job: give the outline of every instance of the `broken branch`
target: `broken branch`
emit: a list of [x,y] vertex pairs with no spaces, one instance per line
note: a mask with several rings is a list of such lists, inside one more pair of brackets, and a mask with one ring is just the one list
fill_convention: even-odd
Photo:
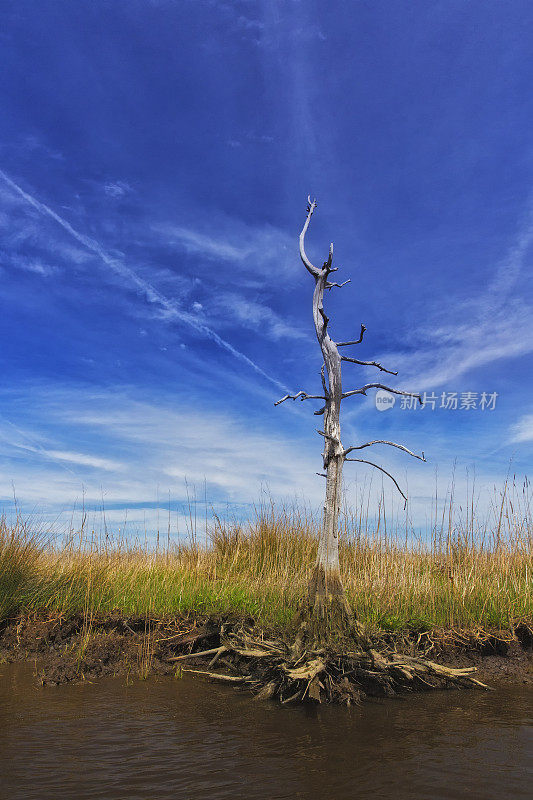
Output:
[[381,371],[385,372],[392,375],[396,375],[399,373],[396,371],[391,371],[385,368],[377,362],[373,361],[364,361],[356,359],[350,357],[342,356],[341,359],[342,361],[346,361],[360,365],[369,366],[373,366],[377,368]]
[[373,388],[382,389],[394,394],[412,397],[416,397],[420,403],[422,402],[419,394],[417,393],[408,392],[401,390],[394,389],[379,383],[370,383],[356,390],[353,390],[343,393],[342,399],[358,394],[366,395],[367,390]]
[[407,503],[407,496],[404,494],[396,480],[390,473],[380,466],[366,460],[360,459],[345,458],[346,461],[364,463],[374,467],[382,472],[388,476],[392,480],[405,502],[404,505],[405,510]]
[[347,279],[347,280],[341,283],[333,282],[327,282],[325,286],[325,288],[329,290],[334,287],[342,288],[344,286],[350,282],[351,282],[351,279]]
[[204,675],[212,679],[217,680],[222,682],[226,682],[235,684],[250,683],[251,679],[245,676],[229,676],[224,674],[194,669],[184,669],[181,671],[189,673]]
[[299,245],[301,260],[307,269],[315,278],[320,274],[320,270],[315,267],[310,261],[305,252],[305,237],[310,221],[312,215],[317,205],[316,199],[312,201],[309,195],[308,197],[307,217],[299,238]]
[[341,342],[337,343],[337,347],[347,346],[352,345],[358,344],[362,342],[364,333],[366,330],[366,326],[362,324],[361,325],[361,330],[359,339],[357,340],[345,342]]
[[363,449],[370,446],[377,444],[384,444],[395,447],[407,453],[413,457],[421,460],[425,462],[426,461],[425,456],[423,451],[421,456],[411,451],[403,445],[395,443],[390,441],[382,440],[375,440],[358,446],[352,446],[344,450],[344,456],[346,456],[351,452],[357,450]]
[[225,650],[228,648],[222,647],[212,648],[212,649],[184,654],[178,656],[170,657],[166,660],[171,661],[175,661],[199,658],[221,653],[221,650]]
[[287,394],[282,398],[274,403],[275,407],[288,399],[295,400],[299,398],[301,401],[309,399],[319,399],[323,400],[327,399],[324,396],[310,395],[303,391],[299,391],[294,395]]

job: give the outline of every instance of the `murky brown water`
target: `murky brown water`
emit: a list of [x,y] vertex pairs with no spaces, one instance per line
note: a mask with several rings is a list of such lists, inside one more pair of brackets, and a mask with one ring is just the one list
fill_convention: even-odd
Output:
[[126,686],[122,678],[91,684],[34,689],[31,665],[5,665],[0,668],[0,798],[12,800],[51,800],[97,798],[128,800],[254,798],[318,798],[325,800],[396,798],[413,800],[529,798],[533,797],[533,688],[505,688],[494,694],[447,692],[369,704],[350,711],[337,708],[285,708],[253,702],[247,694],[188,676],[180,680],[151,680]]

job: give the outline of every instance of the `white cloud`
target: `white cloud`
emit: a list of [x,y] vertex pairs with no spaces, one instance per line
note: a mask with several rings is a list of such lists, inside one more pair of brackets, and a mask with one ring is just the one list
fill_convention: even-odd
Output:
[[119,181],[114,182],[109,182],[104,185],[104,192],[109,196],[113,198],[119,198],[124,196],[132,191],[131,186],[127,182]]
[[2,260],[6,260],[5,266],[9,265],[21,270],[39,275],[43,277],[49,277],[59,271],[57,267],[43,262],[41,259],[37,258],[27,257],[16,254],[10,254],[6,259],[5,255]]
[[299,273],[299,262],[293,239],[286,232],[267,224],[262,226],[250,226],[238,220],[218,214],[202,226],[195,227],[159,224],[153,226],[154,231],[165,239],[168,245],[179,250],[212,261],[229,263],[241,273],[248,273],[256,279],[263,279],[274,270],[278,278]]
[[25,204],[33,211],[53,221],[103,263],[109,271],[119,278],[127,288],[136,290],[146,301],[159,309],[159,319],[169,321],[179,321],[192,328],[199,334],[209,339],[279,389],[286,392],[286,387],[274,377],[265,372],[260,366],[213,330],[209,325],[199,320],[196,315],[186,312],[174,298],[167,296],[160,291],[148,280],[128,266],[121,257],[117,257],[99,244],[99,242],[79,232],[67,221],[46,205],[25,191],[0,170],[0,177],[15,194],[16,200]]
[[123,469],[123,465],[118,462],[108,459],[70,451],[50,450],[45,450],[44,453],[54,459],[79,465],[86,466],[107,471],[119,471]]
[[247,251],[223,240],[214,238],[210,236],[191,229],[175,226],[157,226],[157,230],[167,235],[169,244],[174,244],[190,253],[199,254],[206,258],[214,260],[233,261],[241,261],[245,256]]
[[262,482],[268,481],[270,487],[278,493],[296,491],[302,480],[301,475],[314,475],[312,464],[305,470],[302,463],[301,448],[297,444],[274,436],[271,431],[251,430],[248,421],[240,421],[228,415],[198,408],[172,408],[164,405],[141,403],[125,397],[119,398],[110,397],[95,400],[84,408],[76,407],[60,414],[66,423],[74,422],[93,431],[95,436],[120,443],[121,448],[127,447],[134,460],[143,463],[143,472],[163,484],[171,478],[171,483],[187,479],[200,484],[206,479],[211,486],[223,489],[225,495],[234,500],[245,497],[249,502],[255,498]]
[[[13,482],[21,508],[34,510],[45,519],[58,519],[57,528],[70,526],[73,506],[100,509],[105,502],[107,525],[118,533],[128,510],[128,519],[142,529],[145,522],[150,532],[156,528],[156,508],[160,509],[160,528],[165,531],[169,489],[173,516],[182,514],[188,491],[200,503],[198,514],[203,518],[204,480],[207,486],[208,515],[212,505],[223,514],[228,502],[247,515],[265,487],[276,501],[298,497],[317,510],[323,501],[324,480],[316,475],[321,469],[319,436],[304,441],[285,436],[252,418],[213,411],[198,405],[179,405],[169,401],[139,401],[132,392],[111,390],[89,395],[85,389],[39,387],[39,407],[30,402],[36,392],[29,388],[25,399],[19,395],[17,404],[26,429],[0,428],[3,444],[0,453],[0,497],[5,507],[13,497]],[[437,485],[439,499],[435,513],[434,489],[436,477],[431,465],[419,463],[390,448],[377,448],[370,459],[390,470],[409,495],[408,523],[428,532],[442,517],[444,497],[450,489],[451,460],[440,461]],[[363,522],[368,513],[369,531],[375,526],[374,511],[385,504],[388,530],[405,535],[406,517],[401,499],[389,479],[366,465],[346,464],[345,485],[348,506],[361,509]],[[490,513],[492,485],[503,484],[505,470],[490,464],[484,474],[476,473],[476,486],[483,490],[478,504],[479,516]],[[456,511],[459,515],[472,482],[464,473],[465,457],[455,479]],[[533,413],[520,422],[515,435],[533,437]],[[91,454],[62,443],[91,439]],[[350,442],[362,441],[357,430],[350,430]],[[110,457],[120,451],[120,460]],[[180,533],[186,532],[181,520]],[[417,450],[417,442],[408,443]]]
[[485,291],[463,303],[453,305],[441,297],[433,312],[433,323],[413,330],[409,341],[425,344],[410,352],[389,353],[377,359],[401,373],[402,386],[418,391],[435,388],[462,376],[475,369],[499,360],[513,358],[533,352],[533,307],[523,299],[524,289],[519,283],[526,257],[533,243],[533,208],[531,208],[509,251],[496,267]]
[[[475,369],[502,359],[508,359],[525,355],[533,351],[533,311],[520,301],[510,303],[489,317],[470,318],[469,321],[431,329],[418,329],[416,338],[427,343],[424,347],[411,353],[390,353],[382,357],[385,364],[399,370],[402,377],[402,385],[408,385],[415,390],[420,391],[445,385]],[[468,314],[465,308],[465,319]]]
[[284,338],[306,338],[306,334],[289,322],[281,317],[269,307],[261,303],[247,299],[240,294],[227,292],[216,297],[217,306],[224,312],[226,320],[230,317],[241,326],[260,331],[264,336],[276,340]]
[[510,443],[519,443],[533,441],[533,413],[524,416],[516,423],[511,427],[511,436]]
[[[207,485],[208,503],[254,504],[265,485],[277,499],[301,493],[319,503],[323,482],[314,474],[320,466],[319,442],[308,452],[295,440],[287,439],[242,419],[190,405],[176,407],[157,402],[140,402],[125,392],[110,391],[91,396],[84,390],[39,388],[39,407],[31,405],[32,390],[17,403],[25,428],[0,427],[0,436],[4,442],[0,457],[0,495],[4,503],[12,498],[14,482],[19,503],[26,509],[34,508],[53,517],[64,509],[70,510],[84,495],[86,505],[99,508],[103,490],[107,508],[123,508],[153,501],[158,493],[164,508],[170,489],[172,504],[186,501],[185,481],[203,497],[204,481]],[[90,437],[91,454],[61,444]],[[120,462],[107,455],[121,452]]]

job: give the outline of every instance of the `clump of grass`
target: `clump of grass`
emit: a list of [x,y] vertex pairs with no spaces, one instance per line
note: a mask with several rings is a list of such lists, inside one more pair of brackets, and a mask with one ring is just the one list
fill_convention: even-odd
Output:
[[[215,518],[207,545],[200,546],[196,537],[185,543],[153,550],[123,541],[99,547],[94,536],[80,535],[63,548],[43,550],[20,523],[11,530],[4,526],[1,541],[8,543],[0,553],[0,586],[4,586],[2,614],[13,613],[13,609],[40,610],[69,614],[83,612],[88,619],[97,612],[121,611],[126,614],[142,614],[150,618],[181,613],[221,614],[230,613],[250,615],[264,625],[286,626],[291,620],[305,592],[316,554],[319,520],[314,514],[296,506],[280,508],[271,504],[260,506],[247,524]],[[361,621],[374,629],[505,628],[519,621],[533,623],[533,530],[529,500],[529,484],[524,493],[506,485],[482,520],[477,514],[473,500],[465,514],[451,493],[427,535],[415,535],[405,520],[391,529],[380,506],[377,521],[360,507],[355,514],[345,510],[341,541],[341,563],[346,594]]]
[[44,542],[42,535],[35,531],[31,523],[25,522],[19,517],[10,525],[3,515],[0,519],[0,621],[11,616],[30,601],[30,597],[36,590],[40,581],[40,563],[42,558]]

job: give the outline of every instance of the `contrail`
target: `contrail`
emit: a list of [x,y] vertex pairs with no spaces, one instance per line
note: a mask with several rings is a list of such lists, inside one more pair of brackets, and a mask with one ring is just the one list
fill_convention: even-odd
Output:
[[194,316],[180,309],[176,302],[164,295],[122,262],[112,256],[95,240],[79,232],[48,206],[27,193],[4,173],[1,169],[0,176],[6,184],[22,197],[26,202],[43,215],[52,219],[73,237],[78,242],[101,259],[113,272],[126,279],[142,293],[150,303],[158,304],[166,311],[168,315],[188,325],[214,342],[241,362],[252,368],[255,372],[284,392],[289,391],[282,383],[268,374],[252,360],[241,352],[206,325],[197,320]]
[[33,446],[28,446],[12,441],[7,443],[14,447],[27,451],[36,452],[49,460],[59,464],[59,466],[72,475],[78,480],[80,480],[80,476],[72,469],[59,459],[44,448],[41,445],[38,441],[19,428],[4,416],[0,414],[0,420],[2,420],[17,432],[19,436],[25,438]]

